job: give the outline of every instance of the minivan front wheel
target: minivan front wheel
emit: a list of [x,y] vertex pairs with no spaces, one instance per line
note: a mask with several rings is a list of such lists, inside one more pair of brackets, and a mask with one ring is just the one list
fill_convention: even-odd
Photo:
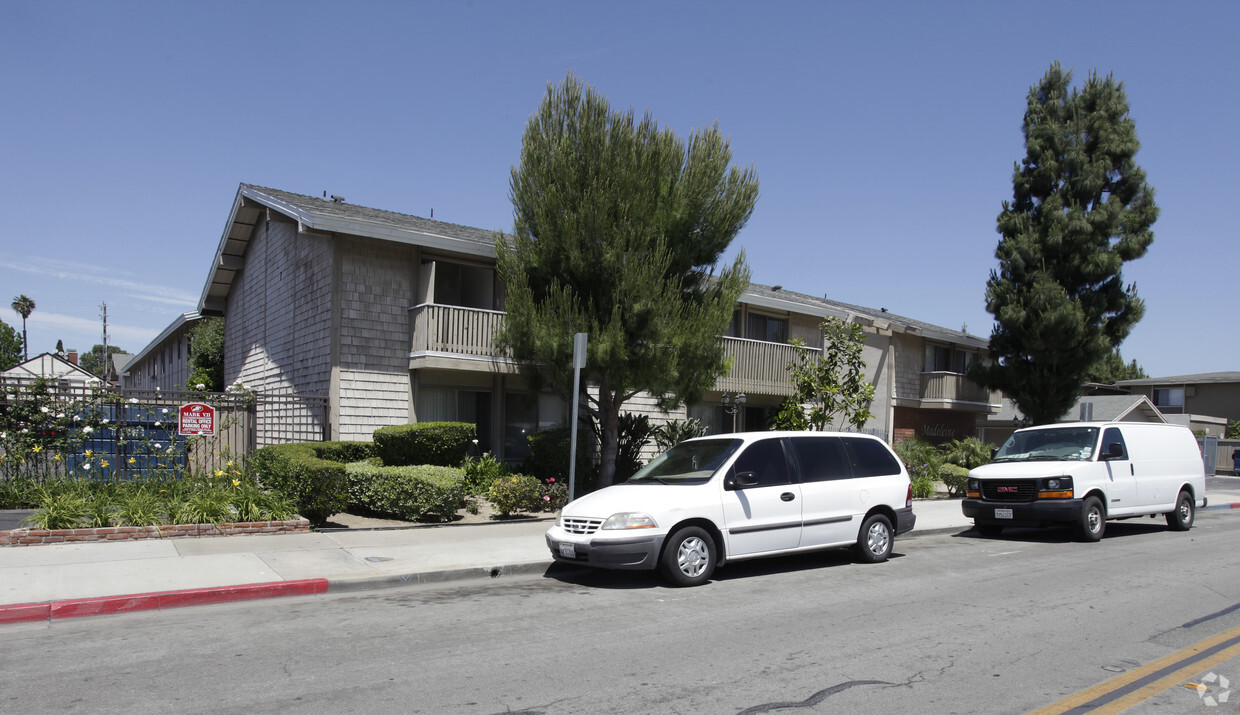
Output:
[[1191,495],[1185,491],[1181,491],[1178,497],[1175,510],[1165,514],[1166,521],[1170,529],[1174,531],[1186,531],[1190,529],[1193,523],[1195,515],[1195,505]]
[[688,526],[677,531],[670,537],[663,552],[661,563],[663,576],[676,586],[696,586],[707,582],[713,573],[716,557],[715,544],[710,534],[700,527]]
[[892,552],[893,544],[893,535],[890,521],[883,514],[874,514],[865,520],[859,532],[858,541],[855,548],[859,560],[866,563],[877,563],[886,561]]
[[1077,527],[1077,532],[1081,541],[1090,542],[1096,542],[1101,539],[1105,529],[1105,513],[1101,502],[1095,495],[1084,499]]

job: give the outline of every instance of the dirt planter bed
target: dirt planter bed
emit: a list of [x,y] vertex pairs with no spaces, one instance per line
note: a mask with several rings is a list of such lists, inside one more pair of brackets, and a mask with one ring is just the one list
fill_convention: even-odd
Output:
[[254,534],[303,533],[310,531],[310,522],[304,518],[295,520],[230,523],[151,526],[136,527],[132,526],[53,530],[20,528],[0,531],[0,548],[60,543],[75,543],[153,539],[226,536]]

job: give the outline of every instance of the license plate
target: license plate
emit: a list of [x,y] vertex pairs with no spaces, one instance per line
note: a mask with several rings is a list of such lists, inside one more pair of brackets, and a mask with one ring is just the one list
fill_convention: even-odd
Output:
[[994,518],[999,519],[1013,519],[1013,510],[1009,508],[996,508],[994,511]]
[[559,551],[561,556],[567,558],[575,558],[575,545],[570,543],[559,543]]

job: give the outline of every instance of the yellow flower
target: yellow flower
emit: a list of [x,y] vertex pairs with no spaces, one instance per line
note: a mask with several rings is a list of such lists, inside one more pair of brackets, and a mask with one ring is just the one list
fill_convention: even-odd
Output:
[[226,466],[230,467],[234,466],[232,465],[234,464],[232,460],[229,460],[226,464]]
[[218,477],[223,476],[223,474],[224,474],[222,470],[215,470],[215,476]]
[[41,452],[43,448],[39,445],[35,445],[32,449],[33,452],[37,453]]
[[131,457],[126,461],[131,465],[136,463],[136,458],[132,457]]
[[110,465],[109,464],[107,460],[101,460],[101,464],[100,462],[102,468],[106,468]]
[[61,457],[59,454],[55,454],[53,458],[54,461],[59,462],[61,461]]
[[231,481],[235,487],[240,485],[240,481],[236,479],[235,479]]
[[85,451],[85,457],[89,458],[93,455],[93,451],[89,449]]

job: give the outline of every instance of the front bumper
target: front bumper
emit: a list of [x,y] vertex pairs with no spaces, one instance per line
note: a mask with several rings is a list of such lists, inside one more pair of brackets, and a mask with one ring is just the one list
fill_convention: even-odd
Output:
[[[1067,522],[1074,522],[1080,519],[1083,506],[1083,499],[1061,499],[1027,502],[1005,502],[971,498],[967,498],[962,501],[962,512],[965,517],[973,518],[977,523],[1007,526],[1040,526],[1052,523]],[[1011,510],[1011,518],[996,518],[995,509],[1004,509]]]
[[[631,535],[619,538],[597,538],[597,535],[579,536],[566,533],[557,525],[546,531],[545,538],[553,559],[560,563],[581,565],[608,569],[647,570],[656,568],[666,534]],[[566,555],[564,549],[572,547],[572,557]]]

